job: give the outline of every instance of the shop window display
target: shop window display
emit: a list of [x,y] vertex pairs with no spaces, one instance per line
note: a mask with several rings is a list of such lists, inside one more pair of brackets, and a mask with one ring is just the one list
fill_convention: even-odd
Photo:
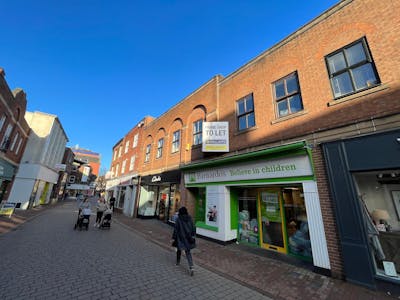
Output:
[[262,243],[267,245],[268,249],[279,250],[281,247],[284,252],[285,244],[282,225],[283,219],[281,208],[280,197],[280,191],[277,189],[273,190],[261,191],[260,196],[261,225],[262,227]]
[[371,255],[375,264],[376,275],[400,281],[400,178],[400,170],[385,170],[377,172],[370,172],[354,173],[353,176],[357,191],[362,214],[363,221],[368,237]]
[[122,187],[118,197],[117,207],[123,209],[125,200],[126,187]]
[[193,192],[196,196],[196,205],[195,218],[196,222],[205,222],[206,220],[206,189],[204,188],[195,188],[194,187]]
[[157,194],[157,191],[158,187],[156,186],[142,186],[141,188],[139,205],[138,212],[139,215],[144,216],[150,217],[155,215],[156,200],[155,198]]
[[305,206],[303,190],[301,184],[295,184],[291,186],[273,186],[266,188],[239,188],[234,192],[237,194],[239,210],[238,239],[239,243],[245,243],[253,245],[257,245],[265,248],[294,256],[308,261],[312,261],[312,254],[308,220]]
[[169,220],[171,222],[175,222],[175,218],[178,212],[178,210],[180,207],[180,196],[179,185],[171,185],[171,193],[170,197],[168,210]]
[[158,205],[156,214],[157,214],[160,220],[165,220],[166,216],[166,203],[168,203],[169,199],[169,186],[167,187],[162,187],[159,192],[158,199]]
[[259,239],[258,226],[257,213],[256,194],[256,190],[252,189],[243,189],[238,191],[239,210],[238,239],[239,242],[257,245],[259,244]]
[[311,243],[309,233],[309,228],[304,199],[303,191],[301,186],[283,188],[282,191],[284,203],[286,222],[286,227],[288,239],[288,250],[290,254],[307,259],[311,259],[312,257]]

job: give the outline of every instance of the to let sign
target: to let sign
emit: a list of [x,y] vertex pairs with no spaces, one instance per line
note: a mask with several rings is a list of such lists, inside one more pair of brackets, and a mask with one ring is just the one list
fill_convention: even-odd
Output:
[[202,135],[203,133],[202,150],[204,152],[229,152],[229,122],[203,122]]

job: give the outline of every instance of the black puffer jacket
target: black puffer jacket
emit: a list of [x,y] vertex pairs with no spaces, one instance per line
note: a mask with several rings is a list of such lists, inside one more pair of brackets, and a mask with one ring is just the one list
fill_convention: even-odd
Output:
[[195,228],[192,219],[189,215],[179,215],[177,219],[176,218],[175,226],[172,239],[173,238],[177,242],[177,246],[178,250],[187,250],[195,248]]

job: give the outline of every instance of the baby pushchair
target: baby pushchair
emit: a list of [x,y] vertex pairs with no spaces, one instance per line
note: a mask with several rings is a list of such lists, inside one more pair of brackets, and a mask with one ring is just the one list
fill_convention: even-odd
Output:
[[108,211],[105,211],[102,217],[99,227],[101,229],[110,229],[111,225],[112,212],[107,210]]
[[78,215],[78,218],[75,225],[74,226],[74,230],[77,229],[82,230],[84,227],[87,231],[89,227],[90,213],[91,215],[91,213],[90,209],[84,209],[80,211]]

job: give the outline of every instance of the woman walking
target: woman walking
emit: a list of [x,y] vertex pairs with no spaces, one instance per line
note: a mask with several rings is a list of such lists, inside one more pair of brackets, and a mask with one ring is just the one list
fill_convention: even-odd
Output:
[[174,244],[177,248],[176,266],[180,264],[181,254],[184,249],[188,262],[189,268],[189,272],[190,276],[193,276],[194,269],[193,268],[193,261],[192,256],[190,250],[195,248],[195,228],[191,217],[188,213],[186,207],[181,207],[178,212],[178,217],[176,218],[174,230],[172,237],[174,241],[173,246]]

